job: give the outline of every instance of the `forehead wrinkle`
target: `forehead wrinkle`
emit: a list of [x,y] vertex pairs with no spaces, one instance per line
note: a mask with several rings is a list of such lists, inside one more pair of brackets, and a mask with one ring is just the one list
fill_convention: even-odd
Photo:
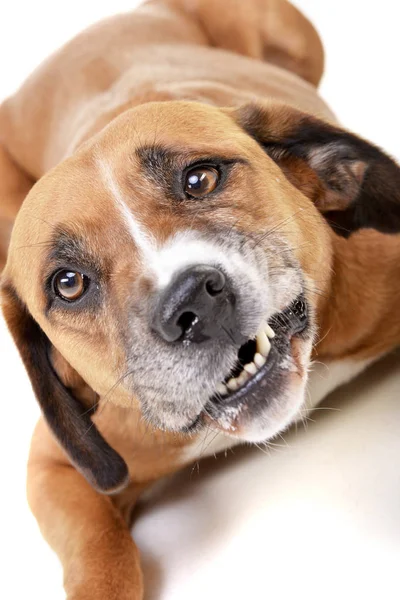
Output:
[[110,165],[105,159],[97,159],[97,163],[103,183],[115,202],[115,204],[121,215],[127,230],[134,242],[143,260],[150,263],[154,261],[154,257],[157,250],[157,244],[155,239],[151,232],[147,231],[139,221],[138,219],[134,217],[129,207],[124,198],[123,193],[114,175]]

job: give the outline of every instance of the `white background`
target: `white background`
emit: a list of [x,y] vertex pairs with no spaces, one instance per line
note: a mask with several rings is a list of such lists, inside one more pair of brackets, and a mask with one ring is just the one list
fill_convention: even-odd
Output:
[[[196,482],[181,500],[171,492],[167,507],[154,506],[135,527],[149,576],[149,600],[171,600],[207,598],[277,597],[340,598],[400,598],[400,587],[397,576],[400,554],[400,485],[399,410],[394,398],[399,385],[389,362],[384,388],[372,376],[360,388],[349,387],[345,395],[350,407],[342,403],[340,416],[318,419],[306,436],[290,437],[289,449],[270,457],[240,458],[241,467],[218,468],[215,478]],[[297,0],[296,4],[306,11],[321,33],[327,52],[326,74],[321,91],[345,126],[377,143],[400,159],[399,126],[399,9],[393,0],[368,1],[356,0]],[[25,464],[31,431],[38,412],[20,362],[0,320],[1,435],[0,440],[1,493],[0,500],[0,542],[1,562],[0,597],[18,600],[24,598],[60,600],[63,596],[60,565],[42,540],[25,502]],[[137,3],[133,0],[58,3],[41,0],[3,0],[0,6],[0,99],[13,92],[39,62],[75,33],[102,16],[130,9]],[[154,572],[154,558],[162,565]],[[354,429],[361,437],[354,443]]]

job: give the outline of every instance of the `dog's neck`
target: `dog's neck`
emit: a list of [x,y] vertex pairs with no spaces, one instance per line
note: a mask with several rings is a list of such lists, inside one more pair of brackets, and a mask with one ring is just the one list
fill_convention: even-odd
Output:
[[361,360],[377,357],[400,345],[400,240],[398,235],[386,235],[370,230],[365,230],[354,234],[347,240],[332,234],[334,253],[332,272],[331,287],[327,294],[320,321],[320,341],[316,350],[318,357],[331,359],[348,357]]

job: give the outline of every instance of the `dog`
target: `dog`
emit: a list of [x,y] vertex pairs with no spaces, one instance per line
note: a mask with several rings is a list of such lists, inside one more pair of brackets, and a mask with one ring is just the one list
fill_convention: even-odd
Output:
[[[285,429],[333,389],[400,344],[399,296],[400,168],[379,148],[343,129],[316,91],[325,65],[319,36],[307,19],[285,0],[148,0],[133,13],[109,19],[88,29],[50,57],[0,109],[0,253],[3,314],[21,355],[43,413],[33,435],[28,468],[28,500],[42,532],[62,562],[68,600],[140,600],[144,592],[139,553],[129,532],[136,501],[154,482],[198,459],[209,427],[219,433],[207,451],[211,454],[239,443],[266,441]],[[315,356],[330,367],[327,380],[308,375]]]

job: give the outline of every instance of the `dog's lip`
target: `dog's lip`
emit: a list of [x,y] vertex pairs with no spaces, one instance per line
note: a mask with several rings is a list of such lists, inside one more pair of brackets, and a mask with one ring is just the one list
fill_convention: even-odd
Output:
[[209,424],[228,433],[233,433],[231,424],[226,428],[225,421],[231,423],[242,410],[251,406],[254,395],[264,387],[266,393],[263,399],[263,407],[267,407],[271,398],[268,397],[268,389],[271,379],[276,371],[279,360],[290,356],[292,340],[304,336],[309,325],[308,315],[301,326],[295,324],[292,329],[286,315],[293,305],[300,302],[307,307],[303,294],[300,294],[288,308],[272,317],[268,323],[275,333],[265,364],[238,389],[225,396],[214,395],[190,425],[185,428],[185,432],[194,433],[204,424]]
[[[189,426],[185,427],[185,432],[190,433],[196,432],[202,425],[209,423],[223,430],[227,429],[223,425],[219,426],[221,419],[225,414],[230,417],[235,416],[233,411],[238,411],[242,404],[246,403],[248,397],[262,382],[267,380],[277,363],[280,355],[276,348],[272,346],[266,362],[242,387],[228,396],[222,397],[213,396],[203,409]],[[265,406],[268,406],[268,397],[265,397]]]

